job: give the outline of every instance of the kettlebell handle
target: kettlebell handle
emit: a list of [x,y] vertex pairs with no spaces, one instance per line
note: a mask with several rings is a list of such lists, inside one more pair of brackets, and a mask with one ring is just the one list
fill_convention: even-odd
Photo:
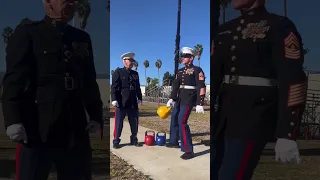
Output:
[[166,136],[166,132],[164,131],[160,131],[157,133],[157,137],[159,133],[163,133],[164,135],[165,136]]
[[145,133],[145,135],[146,137],[148,133],[152,133],[154,137],[155,133],[155,132],[151,130],[147,130]]

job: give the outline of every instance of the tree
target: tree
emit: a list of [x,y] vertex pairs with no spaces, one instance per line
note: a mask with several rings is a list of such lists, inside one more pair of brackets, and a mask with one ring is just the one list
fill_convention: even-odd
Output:
[[164,73],[163,78],[163,82],[162,86],[171,86],[174,79],[175,79],[175,75],[172,74],[171,75],[168,71]]
[[107,11],[110,12],[110,0],[108,0]]
[[155,78],[151,79],[151,84],[150,82],[149,88],[157,87],[157,86],[159,83],[159,79],[158,78]]
[[158,75],[159,79],[158,77],[158,81],[159,83],[160,75],[159,71],[162,66],[162,61],[159,59],[158,59],[155,64],[155,65],[158,70]]
[[14,31],[11,27],[8,26],[6,27],[2,30],[2,34],[1,35],[3,39],[5,45],[7,45],[8,42],[10,38]]
[[148,87],[151,81],[151,78],[149,77],[147,77],[146,80],[147,85]]
[[19,25],[27,24],[28,23],[32,21],[28,18],[26,17],[24,18],[20,21]]
[[175,53],[174,66],[175,64],[174,69],[174,73],[177,74],[178,72],[180,61],[180,34],[181,18],[181,0],[178,0],[178,4],[177,17],[177,27],[175,43]]
[[147,81],[147,67],[148,69],[150,65],[148,60],[145,60],[144,63],[143,63],[145,68],[145,72],[146,84],[148,84]]
[[133,63],[133,69],[137,71],[138,69],[139,63],[135,60]]
[[200,44],[196,44],[198,45],[194,46],[195,53],[196,53],[195,57],[197,58],[199,63],[199,68],[200,66],[200,60],[203,50],[203,46]]
[[89,0],[79,0],[77,5],[76,10],[75,17],[79,17],[80,19],[80,27],[83,31],[86,27],[88,18],[89,18],[91,11],[91,7],[89,2],[87,1]]

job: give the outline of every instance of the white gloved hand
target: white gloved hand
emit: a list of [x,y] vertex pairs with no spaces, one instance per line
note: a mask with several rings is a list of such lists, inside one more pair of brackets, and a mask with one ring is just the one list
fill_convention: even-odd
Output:
[[174,99],[169,99],[167,103],[167,107],[171,107],[172,109],[173,105],[174,107],[175,101],[172,100]]
[[8,126],[6,130],[7,137],[8,135],[10,139],[14,141],[19,141],[23,140],[25,144],[26,143],[28,142],[25,128],[24,128],[23,124],[14,124],[9,126]]
[[90,123],[89,121],[86,127],[86,131],[89,131],[91,133],[96,133],[101,127],[101,126],[98,122],[94,121],[90,121]]
[[300,156],[296,141],[280,138],[279,137],[276,143],[275,148],[276,158],[275,156],[276,161],[280,161],[284,163],[288,163],[287,162],[291,163],[300,164],[301,162]]
[[196,108],[196,113],[204,113],[204,109],[203,106],[197,105]]
[[112,105],[115,107],[118,107],[119,106],[118,101],[112,101]]
[[137,100],[137,104],[140,105],[142,105],[142,101],[141,100]]

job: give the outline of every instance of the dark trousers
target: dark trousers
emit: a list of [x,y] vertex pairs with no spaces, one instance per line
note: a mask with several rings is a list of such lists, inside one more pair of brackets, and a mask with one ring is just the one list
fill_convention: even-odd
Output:
[[212,143],[213,151],[211,154],[211,162],[210,169],[211,167],[210,178],[212,180],[251,180],[255,169],[259,162],[261,154],[266,144],[266,141],[254,141],[235,139],[219,139]]
[[175,106],[173,109],[171,116],[170,133],[170,143],[173,144],[177,145],[178,144],[179,136],[180,134],[181,147],[181,151],[184,152],[193,152],[193,147],[190,129],[187,123],[188,123],[188,119],[193,107],[191,106]]
[[138,130],[139,121],[138,118],[138,108],[117,108],[115,109],[114,118],[114,137],[113,144],[119,144],[121,140],[120,137],[122,132],[123,126],[123,122],[126,115],[128,116],[129,124],[130,124],[131,132],[130,143],[134,143],[138,142],[137,136]]
[[43,146],[36,147],[32,148],[27,147],[24,145],[19,144],[17,148],[16,167],[16,180],[47,180],[51,170],[53,164],[55,165],[57,173],[57,180],[91,180],[92,178],[91,168],[92,158],[92,151],[90,146],[86,148],[81,147],[77,148],[68,149],[56,148],[51,148]]

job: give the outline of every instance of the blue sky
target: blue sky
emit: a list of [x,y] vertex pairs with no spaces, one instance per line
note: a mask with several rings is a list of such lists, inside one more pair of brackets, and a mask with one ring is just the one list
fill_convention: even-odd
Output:
[[[106,9],[107,4],[105,0],[95,0],[91,2],[91,14],[89,18],[88,23],[86,30],[91,36],[92,41],[94,50],[95,62],[97,74],[98,73],[110,75],[110,65],[109,60],[110,54],[110,43],[109,29],[110,31],[109,15]],[[27,17],[33,20],[41,20],[45,15],[42,4],[41,0],[24,1],[18,0],[5,0],[0,7],[0,27],[1,31],[5,26],[10,26],[13,28],[19,23],[22,18]],[[0,45],[0,71],[5,71],[5,61],[4,44],[1,38]]]
[[[319,13],[320,1],[312,1],[312,3],[304,3],[300,0],[287,0],[287,6],[288,18],[292,20],[295,24],[302,37],[305,49],[309,47],[310,51],[305,57],[305,64],[309,70],[320,71],[320,61],[319,57],[320,47],[319,45],[320,37],[318,32],[320,32],[320,22],[318,17]],[[283,0],[277,1],[267,1],[267,8],[269,12],[281,15],[284,15],[284,11]],[[230,8],[228,8],[226,12],[226,21],[230,20],[238,16],[240,13]]]
[[[140,75],[141,84],[145,84],[145,70],[143,64],[144,60],[149,60],[150,66],[147,70],[147,76],[153,78],[158,78],[157,70],[155,66],[156,59],[161,59],[163,63],[160,73],[160,79],[162,80],[163,74],[167,71],[174,74],[174,57],[175,41],[177,18],[177,1],[173,0],[149,1],[151,0],[113,0],[111,3],[111,24],[111,69],[124,66],[120,57],[124,53],[130,51],[136,53],[136,59],[139,64],[138,71]],[[210,52],[210,25],[209,20],[210,16],[209,7],[210,0],[193,1],[195,0],[182,0],[181,41],[180,48],[186,46],[193,47],[197,44],[202,44],[204,49],[200,64],[204,71],[207,77],[206,82],[210,82],[209,72]],[[193,63],[198,66],[198,59]]]

